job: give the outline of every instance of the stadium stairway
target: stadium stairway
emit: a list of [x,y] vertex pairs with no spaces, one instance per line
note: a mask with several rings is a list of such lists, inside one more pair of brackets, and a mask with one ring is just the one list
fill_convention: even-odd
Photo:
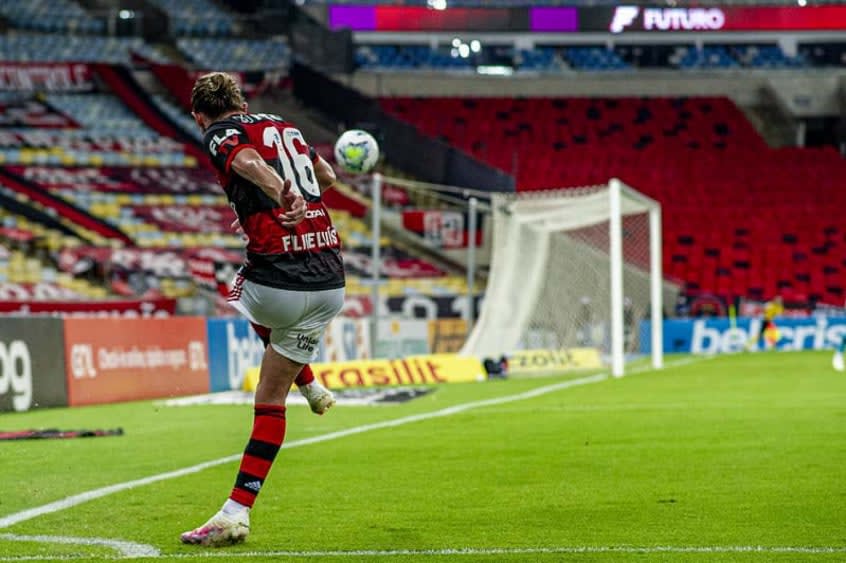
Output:
[[185,143],[185,151],[194,156],[200,162],[207,162],[195,142],[179,125],[175,123],[151,101],[150,97],[133,75],[130,69],[124,66],[99,64],[94,66],[98,75],[112,91],[116,95],[140,118],[155,131],[162,135]]

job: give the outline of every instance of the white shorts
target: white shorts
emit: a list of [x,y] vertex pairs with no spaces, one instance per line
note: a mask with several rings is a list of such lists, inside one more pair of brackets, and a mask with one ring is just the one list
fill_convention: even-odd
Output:
[[270,344],[276,352],[297,363],[306,364],[314,360],[318,352],[318,345],[323,334],[330,321],[341,311],[344,303],[344,288],[308,292],[280,289],[258,284],[237,276],[228,302],[249,320],[253,323],[270,329]]

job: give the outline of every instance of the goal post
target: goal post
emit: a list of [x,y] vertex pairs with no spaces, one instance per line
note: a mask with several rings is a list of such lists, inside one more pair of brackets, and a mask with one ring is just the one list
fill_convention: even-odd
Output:
[[464,354],[496,358],[523,349],[564,349],[582,347],[598,348],[609,363],[614,377],[625,373],[625,357],[639,350],[640,320],[651,319],[651,361],[656,369],[663,364],[662,335],[663,302],[677,296],[678,288],[663,281],[661,267],[661,204],[613,178],[607,185],[547,191],[493,194],[491,205],[493,232],[491,263],[487,289],[479,318],[462,350]]

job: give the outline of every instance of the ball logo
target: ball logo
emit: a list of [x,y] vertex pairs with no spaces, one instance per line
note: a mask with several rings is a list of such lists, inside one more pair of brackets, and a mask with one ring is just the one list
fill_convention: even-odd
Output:
[[75,379],[89,378],[93,378],[97,376],[97,371],[94,362],[94,355],[92,346],[88,344],[76,344],[72,346],[70,355],[71,371]]
[[12,404],[15,411],[23,412],[28,410],[32,405],[32,397],[33,391],[31,357],[26,343],[20,340],[15,340],[8,344],[0,341],[0,398],[11,393],[12,397]]

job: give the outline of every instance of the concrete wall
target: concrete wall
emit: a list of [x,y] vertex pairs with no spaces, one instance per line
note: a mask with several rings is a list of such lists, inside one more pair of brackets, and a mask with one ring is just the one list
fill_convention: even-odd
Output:
[[833,116],[840,114],[840,84],[846,77],[846,72],[827,71],[812,75],[771,76],[768,80],[773,92],[777,95],[782,107],[795,117]]

